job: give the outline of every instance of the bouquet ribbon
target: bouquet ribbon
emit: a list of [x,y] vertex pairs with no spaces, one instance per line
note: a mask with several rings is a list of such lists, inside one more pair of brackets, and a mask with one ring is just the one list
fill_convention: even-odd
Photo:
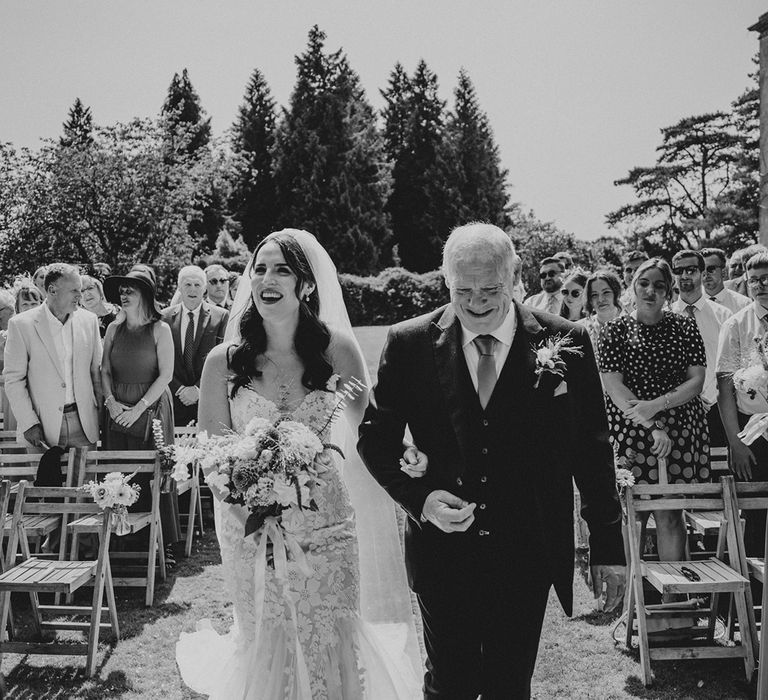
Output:
[[738,435],[739,439],[746,445],[750,445],[762,435],[768,439],[765,434],[768,429],[768,413],[757,413],[752,415],[742,431]]
[[296,680],[299,698],[311,698],[309,674],[298,634],[298,622],[295,603],[288,589],[288,562],[287,553],[290,552],[301,573],[308,577],[313,573],[296,538],[284,532],[276,517],[267,517],[260,531],[255,559],[254,576],[254,603],[256,620],[263,621],[263,613],[266,590],[267,542],[272,541],[275,575],[283,590],[284,599],[288,605],[295,629],[296,674]]

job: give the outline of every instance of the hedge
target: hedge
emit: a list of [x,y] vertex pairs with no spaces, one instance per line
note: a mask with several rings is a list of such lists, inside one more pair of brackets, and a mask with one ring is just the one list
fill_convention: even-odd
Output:
[[402,268],[387,268],[376,276],[362,277],[343,273],[339,276],[347,309],[353,326],[376,325],[388,325],[435,310],[449,301],[449,295],[441,273],[437,271],[420,274],[413,273]]

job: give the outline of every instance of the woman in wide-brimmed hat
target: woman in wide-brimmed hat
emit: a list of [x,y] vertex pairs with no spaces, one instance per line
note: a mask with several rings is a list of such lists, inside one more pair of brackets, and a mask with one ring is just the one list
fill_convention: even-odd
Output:
[[[174,348],[170,327],[160,320],[159,308],[155,299],[155,280],[145,270],[133,269],[124,276],[113,276],[105,279],[103,287],[107,300],[122,307],[117,319],[110,324],[105,335],[102,365],[102,381],[107,413],[103,439],[106,450],[136,450],[155,449],[152,427],[152,419],[161,420],[166,445],[173,443],[173,406],[169,384],[172,378],[174,365]],[[163,517],[165,543],[173,542],[179,539],[177,517]],[[145,482],[135,479],[142,486],[139,501],[133,508],[138,511],[149,510],[151,502],[148,474]]]

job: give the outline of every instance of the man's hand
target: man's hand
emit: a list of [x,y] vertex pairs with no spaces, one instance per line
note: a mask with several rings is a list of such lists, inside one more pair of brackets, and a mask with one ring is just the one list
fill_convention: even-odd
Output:
[[401,470],[409,476],[413,478],[418,478],[423,477],[426,473],[428,465],[428,457],[414,446],[410,446],[405,449],[403,456],[400,461]]
[[738,439],[729,443],[730,450],[730,468],[740,479],[747,480],[752,480],[752,466],[756,464],[754,455],[750,448]]
[[609,612],[617,608],[623,601],[625,589],[625,579],[626,575],[624,566],[614,565],[596,565],[591,567],[592,586],[594,598],[599,599],[603,593],[603,589],[604,583],[606,588],[605,595],[605,603],[603,607],[603,612]]
[[35,447],[45,447],[45,436],[41,424],[37,423],[25,431],[24,430],[23,436],[28,443]]
[[199,402],[199,391],[198,386],[192,386],[181,387],[177,390],[176,395],[184,406],[190,406]]
[[427,496],[422,511],[422,516],[427,520],[446,533],[466,531],[474,521],[475,503],[469,503],[444,490],[434,490]]

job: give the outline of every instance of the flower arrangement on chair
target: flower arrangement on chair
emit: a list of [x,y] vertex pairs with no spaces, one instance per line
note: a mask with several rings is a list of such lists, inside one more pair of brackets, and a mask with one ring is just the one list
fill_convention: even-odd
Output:
[[127,515],[127,508],[132,505],[138,500],[141,486],[128,483],[134,474],[126,476],[119,472],[112,472],[105,475],[104,479],[100,481],[91,481],[80,488],[90,495],[101,509],[111,508],[113,513],[113,533],[120,536],[130,533]]

